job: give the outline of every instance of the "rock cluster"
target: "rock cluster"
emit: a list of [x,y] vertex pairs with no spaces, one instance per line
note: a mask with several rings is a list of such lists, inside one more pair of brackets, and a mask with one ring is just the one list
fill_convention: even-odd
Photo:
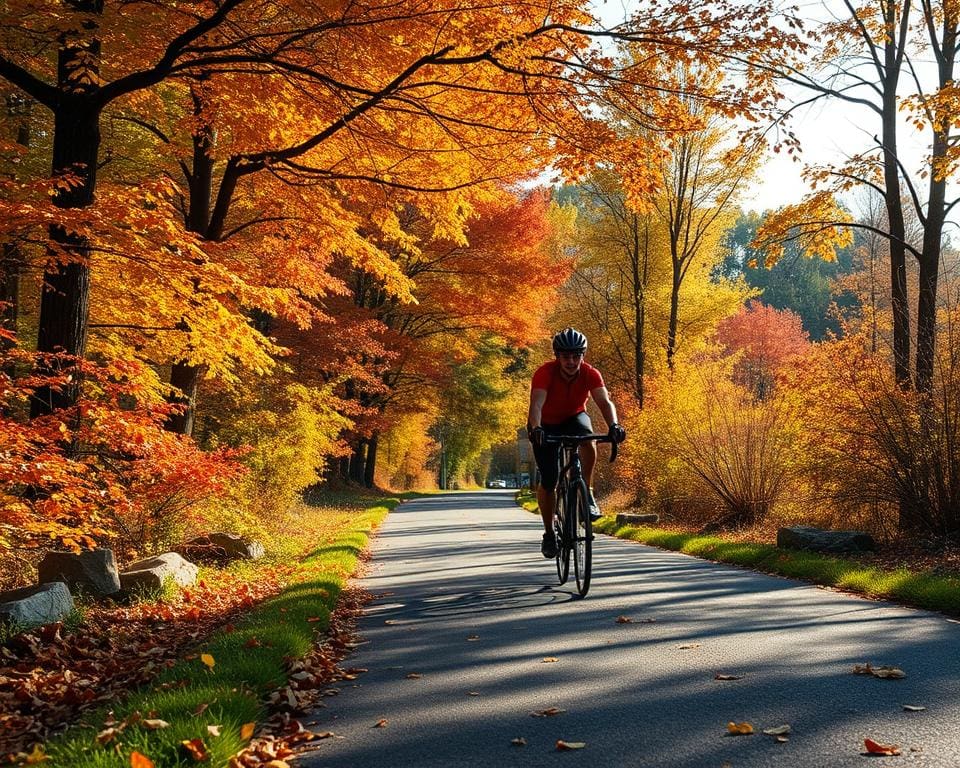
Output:
[[[123,597],[142,591],[160,590],[168,579],[183,587],[197,582],[198,566],[177,552],[167,552],[129,564],[123,571],[118,571],[113,551],[104,547],[80,552],[52,551],[47,553],[38,566],[38,585],[0,593],[0,624],[21,629],[63,620],[74,610],[74,594],[97,599]],[[218,560],[255,559],[262,557],[264,552],[263,544],[233,534],[217,532],[189,542],[183,549],[190,551],[191,545],[215,548]]]

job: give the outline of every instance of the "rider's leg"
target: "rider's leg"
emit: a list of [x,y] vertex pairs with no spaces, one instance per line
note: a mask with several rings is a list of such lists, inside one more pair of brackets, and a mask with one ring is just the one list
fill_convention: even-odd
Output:
[[597,456],[597,448],[594,440],[589,442],[581,443],[578,450],[582,466],[583,476],[589,489],[593,487],[592,478]]
[[541,483],[537,489],[538,506],[541,514],[545,532],[549,533],[553,531],[553,522],[555,510],[556,494],[555,489],[547,489]]

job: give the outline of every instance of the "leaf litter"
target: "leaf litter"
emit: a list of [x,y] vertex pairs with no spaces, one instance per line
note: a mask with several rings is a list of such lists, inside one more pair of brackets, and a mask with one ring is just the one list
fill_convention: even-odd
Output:
[[852,671],[854,675],[860,675],[871,676],[882,679],[902,679],[906,677],[906,673],[894,666],[886,665],[875,667],[868,663],[855,665]]

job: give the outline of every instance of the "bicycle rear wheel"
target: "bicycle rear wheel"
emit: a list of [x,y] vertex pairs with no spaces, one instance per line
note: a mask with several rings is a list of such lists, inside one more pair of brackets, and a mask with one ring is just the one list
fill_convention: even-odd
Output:
[[567,500],[568,490],[565,482],[560,482],[557,488],[554,521],[554,531],[557,538],[557,545],[556,566],[560,585],[565,584],[569,576],[570,556],[569,536],[567,534],[567,519],[570,511],[567,507]]
[[568,511],[573,531],[574,570],[578,591],[581,597],[585,597],[590,587],[592,562],[592,521],[590,515],[588,490],[584,481],[580,480],[571,490],[571,507]]

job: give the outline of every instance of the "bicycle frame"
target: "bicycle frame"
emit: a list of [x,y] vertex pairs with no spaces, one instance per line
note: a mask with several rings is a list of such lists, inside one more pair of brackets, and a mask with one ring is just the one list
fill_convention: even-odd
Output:
[[591,441],[611,443],[611,462],[617,457],[618,445],[607,435],[584,435],[545,435],[544,443],[559,445],[558,456],[558,477],[554,526],[558,540],[556,564],[560,583],[564,584],[568,578],[570,557],[573,552],[578,592],[582,598],[588,593],[591,576],[592,548],[593,532],[588,506],[589,490],[583,476],[582,463],[579,454],[579,444]]

